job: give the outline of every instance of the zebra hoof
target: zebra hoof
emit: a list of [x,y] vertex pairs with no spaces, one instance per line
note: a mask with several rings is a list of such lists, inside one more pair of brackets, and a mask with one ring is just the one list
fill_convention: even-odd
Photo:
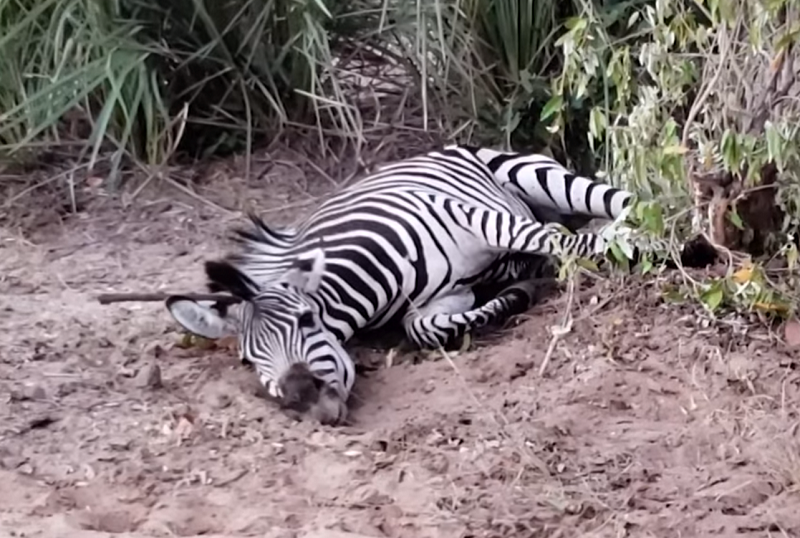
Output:
[[461,340],[462,340],[457,353],[466,353],[472,348],[473,340],[471,333],[468,332],[463,334]]

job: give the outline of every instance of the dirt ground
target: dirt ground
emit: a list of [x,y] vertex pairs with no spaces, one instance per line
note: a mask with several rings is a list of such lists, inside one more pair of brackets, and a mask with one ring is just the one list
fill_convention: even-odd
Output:
[[[661,303],[657,285],[586,282],[574,296],[574,329],[559,340],[543,373],[539,373],[551,340],[550,327],[559,324],[567,304],[565,293],[556,296],[466,354],[416,363],[400,360],[358,379],[352,426],[333,428],[294,422],[259,397],[256,376],[239,364],[232,350],[180,349],[178,329],[161,304],[128,303],[100,306],[96,293],[202,289],[201,262],[226,249],[225,234],[245,206],[256,206],[276,224],[296,218],[336,181],[309,180],[291,163],[271,163],[264,154],[254,163],[251,181],[241,180],[239,161],[209,167],[199,179],[198,198],[153,183],[134,198],[107,197],[91,179],[77,184],[78,214],[53,219],[63,198],[39,198],[39,205],[2,230],[0,248],[0,526],[3,536],[80,538],[182,536],[463,538],[472,537],[601,537],[800,536],[800,449],[797,405],[800,397],[797,355],[764,330],[730,323],[709,326],[694,309]],[[385,351],[356,350],[359,359],[384,364]]]

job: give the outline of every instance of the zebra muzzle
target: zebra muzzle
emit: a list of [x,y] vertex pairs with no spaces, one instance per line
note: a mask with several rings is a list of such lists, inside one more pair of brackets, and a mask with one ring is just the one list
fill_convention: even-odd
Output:
[[281,395],[280,403],[285,412],[297,420],[302,420],[302,416],[309,416],[313,419],[325,425],[338,425],[346,419],[347,413],[347,407],[335,389],[313,374],[306,363],[294,363],[281,378],[279,382]]

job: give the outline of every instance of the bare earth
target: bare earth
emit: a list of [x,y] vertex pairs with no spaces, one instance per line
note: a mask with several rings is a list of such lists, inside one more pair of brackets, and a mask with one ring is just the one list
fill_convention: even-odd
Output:
[[352,426],[333,428],[292,421],[259,397],[256,376],[238,363],[234,350],[181,349],[179,330],[160,304],[125,303],[101,307],[93,296],[114,291],[203,290],[202,261],[226,249],[225,232],[232,224],[245,222],[237,211],[256,204],[273,223],[290,221],[313,207],[307,202],[331,187],[328,181],[304,182],[295,166],[255,164],[249,185],[235,177],[239,164],[210,168],[197,191],[231,213],[166,188],[146,188],[127,209],[86,184],[77,185],[85,210],[54,223],[49,201],[0,236],[0,529],[3,536],[82,538],[176,536],[354,537],[491,537],[800,536],[800,449],[797,406],[800,397],[797,355],[759,328],[737,335],[741,327],[724,325],[705,328],[694,310],[660,302],[656,285],[586,282],[574,296],[574,329],[559,341],[542,376],[539,371],[551,340],[550,327],[560,323],[568,302],[563,292],[466,354],[415,363],[398,357],[386,368],[385,351],[356,350],[357,357],[383,366],[359,379]]

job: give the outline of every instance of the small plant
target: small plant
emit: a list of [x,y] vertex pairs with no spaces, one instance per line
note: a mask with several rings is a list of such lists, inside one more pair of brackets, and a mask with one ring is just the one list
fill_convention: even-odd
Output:
[[[800,216],[797,205],[800,167],[797,152],[799,113],[795,76],[797,69],[793,51],[798,34],[796,1],[762,2],[661,0],[624,8],[626,36],[614,31],[596,5],[585,3],[583,12],[567,21],[558,42],[565,60],[561,74],[552,81],[552,95],[540,116],[555,136],[563,134],[571,110],[580,102],[588,121],[587,138],[612,182],[637,192],[643,200],[633,213],[630,225],[641,231],[655,251],[679,260],[678,246],[691,237],[701,235],[719,250],[722,264],[727,267],[724,276],[686,276],[680,294],[698,301],[713,314],[731,309],[781,317],[792,316],[797,293],[793,276],[797,249],[795,238]],[[626,268],[630,253],[617,241],[610,246],[613,260]],[[643,272],[653,271],[653,263],[646,258],[638,265]]]

